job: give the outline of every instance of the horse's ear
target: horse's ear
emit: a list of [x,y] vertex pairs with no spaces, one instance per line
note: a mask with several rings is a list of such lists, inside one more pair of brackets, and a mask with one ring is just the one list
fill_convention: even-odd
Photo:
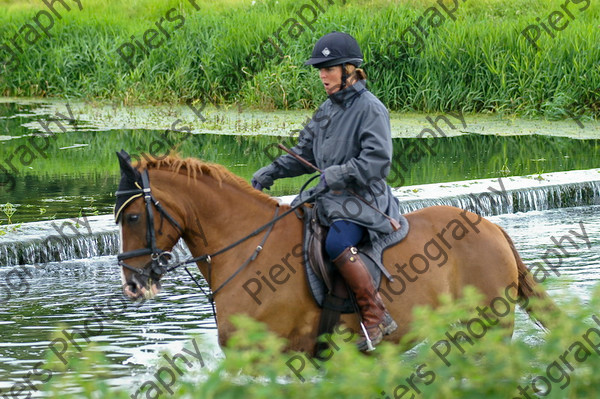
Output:
[[[132,197],[136,195],[135,190],[141,188],[139,183],[141,179],[141,175],[131,164],[131,159],[128,153],[122,150],[116,153],[120,164],[121,176],[116,197],[115,212],[115,221],[118,223],[121,211],[125,208]],[[126,192],[130,190],[134,190],[133,194]]]
[[[121,163],[121,166],[123,163],[124,162],[129,163],[131,163],[131,159],[129,154],[123,149],[121,149],[121,151],[116,153],[118,158]],[[124,161],[122,162],[120,161]]]
[[130,155],[123,149],[121,151],[116,153],[119,160],[120,165],[121,173],[127,177],[132,181],[136,181],[138,174],[136,170],[132,167]]

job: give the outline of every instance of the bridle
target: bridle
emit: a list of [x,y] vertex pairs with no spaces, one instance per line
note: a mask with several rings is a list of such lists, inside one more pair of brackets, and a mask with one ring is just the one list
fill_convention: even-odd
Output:
[[[143,196],[145,204],[147,219],[147,227],[146,231],[147,247],[118,254],[117,257],[119,266],[129,270],[138,275],[158,281],[164,274],[183,266],[188,274],[208,299],[211,304],[216,321],[216,312],[214,302],[215,295],[256,258],[262,249],[276,222],[295,211],[305,203],[313,200],[320,193],[316,192],[300,201],[285,212],[279,215],[280,206],[276,207],[275,214],[272,220],[261,226],[251,233],[219,250],[211,254],[206,254],[179,262],[173,265],[168,265],[173,256],[171,252],[157,248],[154,227],[154,213],[152,205],[158,210],[161,218],[161,223],[158,231],[160,235],[164,216],[183,236],[184,231],[179,224],[162,206],[152,194],[147,168],[142,173],[142,186],[135,189],[120,190],[115,193],[116,197],[127,195],[128,199],[118,212],[119,213],[130,204],[132,199]],[[226,252],[265,230],[266,231],[260,243],[253,252],[232,275],[227,278],[220,286],[212,291],[211,270],[212,258]],[[206,292],[185,265],[204,261],[208,266],[207,281],[210,292]],[[127,264],[124,260],[145,255],[151,255],[151,262],[142,268],[137,268]],[[317,175],[305,183],[304,187],[314,179]]]
[[[142,172],[142,187],[137,189],[125,190],[120,190],[115,193],[116,197],[123,196],[127,196],[133,198],[143,196],[145,204],[147,223],[146,235],[147,247],[121,253],[117,255],[119,266],[129,270],[141,276],[157,280],[167,272],[171,270],[168,266],[169,261],[173,257],[172,252],[159,249],[156,244],[156,235],[154,229],[154,214],[152,206],[153,204],[161,215],[161,228],[159,228],[159,234],[163,234],[161,232],[163,217],[167,219],[182,235],[183,230],[178,222],[164,209],[160,203],[152,194],[149,181],[148,169]],[[124,260],[145,255],[151,255],[151,262],[142,268],[138,268],[128,265]]]

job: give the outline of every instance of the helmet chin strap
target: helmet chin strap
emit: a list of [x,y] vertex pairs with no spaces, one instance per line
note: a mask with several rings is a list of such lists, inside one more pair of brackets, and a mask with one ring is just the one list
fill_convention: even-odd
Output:
[[346,81],[348,77],[347,73],[346,72],[346,63],[343,63],[341,64],[342,70],[341,85],[340,90],[343,90],[346,86]]

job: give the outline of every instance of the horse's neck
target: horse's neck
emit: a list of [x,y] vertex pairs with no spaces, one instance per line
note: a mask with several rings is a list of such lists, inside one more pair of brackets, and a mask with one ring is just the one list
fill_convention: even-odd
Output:
[[188,245],[191,251],[202,251],[213,253],[227,246],[238,239],[242,238],[273,218],[276,208],[275,204],[266,201],[262,198],[254,196],[230,184],[224,183],[220,186],[210,184],[210,178],[202,178],[200,184],[190,185],[188,206],[186,218],[186,225],[188,229]]
[[[302,343],[298,347],[309,350],[314,339],[314,332],[306,326],[315,326],[319,312],[310,295],[303,271],[302,232],[302,223],[293,212],[276,223],[256,259],[249,260],[266,236],[268,229],[213,257],[210,268],[205,262],[198,265],[213,291],[226,284],[215,296],[219,313],[219,341],[224,344],[234,329],[228,320],[231,314],[243,313],[268,324],[273,331]],[[242,239],[273,219],[277,207],[275,203],[232,184],[224,183],[220,187],[206,177],[201,177],[196,184],[191,184],[186,188],[178,187],[187,199],[184,209],[186,230],[184,238],[193,256],[213,254]],[[284,212],[289,207],[282,207],[280,213]]]
[[[248,192],[241,187],[225,182],[219,184],[212,178],[208,176],[198,177],[198,182],[181,187],[175,187],[177,191],[187,195],[179,197],[184,201],[183,211],[185,220],[186,232],[183,237],[193,256],[198,256],[216,253],[247,236],[274,218],[277,206],[275,202]],[[216,284],[221,280],[220,275],[226,276],[246,259],[263,239],[268,229],[219,254],[213,260],[213,270],[210,276],[207,275],[208,268],[201,264],[200,269],[206,277]],[[289,219],[278,221],[278,226],[289,224]],[[301,235],[301,228],[296,226],[292,230],[298,230],[298,241]]]

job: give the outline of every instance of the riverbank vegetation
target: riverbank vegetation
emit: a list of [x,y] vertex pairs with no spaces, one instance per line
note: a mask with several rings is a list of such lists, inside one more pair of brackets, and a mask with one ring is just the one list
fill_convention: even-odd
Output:
[[[291,0],[170,0],[159,2],[152,0],[119,1],[86,0],[79,3],[68,0],[71,10],[67,12],[57,1],[52,26],[43,33],[34,21],[41,10],[52,16],[43,3],[23,0],[3,0],[0,12],[0,94],[7,96],[45,96],[109,100],[125,104],[140,103],[182,103],[188,100],[199,100],[219,104],[241,104],[262,109],[312,109],[326,98],[316,73],[303,65],[317,37],[334,30],[347,31],[355,36],[363,48],[371,89],[390,109],[400,111],[437,112],[443,111],[490,112],[559,118],[585,114],[596,117],[600,114],[600,28],[600,5],[596,2],[574,4],[563,0],[506,0],[458,1],[454,12],[446,12],[439,2],[416,0],[401,2],[382,0],[325,0],[300,2]],[[562,13],[561,29],[553,30],[548,19],[555,10]],[[49,27],[49,19],[44,15],[37,20]],[[452,9],[453,1],[445,1],[446,8]]]
[[[332,346],[327,361],[310,361],[302,354],[280,352],[285,342],[266,331],[265,327],[243,318],[237,320],[239,331],[225,352],[225,359],[204,357],[201,365],[181,376],[168,373],[170,365],[166,363],[157,365],[163,367],[160,372],[137,376],[134,384],[128,389],[132,392],[144,385],[143,389],[136,391],[137,397],[158,397],[158,393],[169,393],[178,398],[320,398],[331,397],[364,399],[415,398],[478,398],[497,399],[538,397],[533,393],[549,398],[591,398],[596,396],[600,378],[595,371],[600,365],[598,344],[600,340],[599,319],[594,313],[600,304],[600,292],[597,288],[589,302],[584,304],[579,299],[556,295],[564,314],[553,316],[560,319],[560,328],[542,334],[529,320],[521,336],[507,343],[505,331],[497,327],[499,320],[489,309],[478,313],[479,295],[469,290],[464,298],[453,305],[443,299],[439,309],[420,308],[416,310],[412,337],[429,337],[407,353],[399,346],[382,343],[370,357],[358,353],[345,332],[331,337]],[[123,399],[135,396],[125,389],[115,392],[98,364],[98,352],[84,352],[80,354],[70,348],[68,365],[60,370],[72,370],[62,376],[59,372],[43,386],[54,397],[96,397],[100,394]],[[56,361],[50,352],[43,368],[51,368]],[[71,387],[83,394],[64,395]],[[455,324],[456,319],[469,320],[463,324]],[[460,336],[467,337],[451,341],[448,337]],[[202,353],[210,353],[208,349],[200,345]],[[96,363],[91,364],[85,359],[95,359]]]

